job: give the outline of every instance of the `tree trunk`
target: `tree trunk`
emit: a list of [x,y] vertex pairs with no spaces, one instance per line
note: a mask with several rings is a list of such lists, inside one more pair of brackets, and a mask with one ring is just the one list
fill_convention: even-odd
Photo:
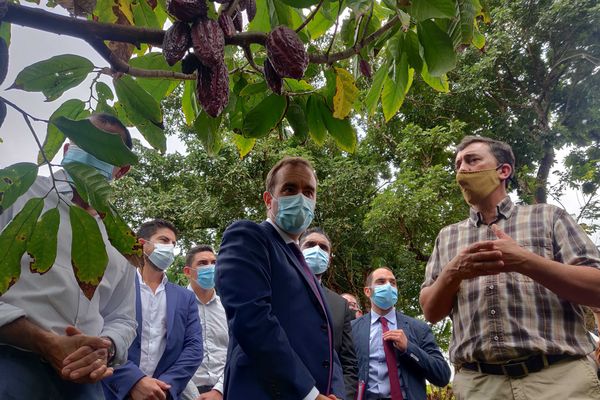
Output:
[[547,192],[548,178],[551,168],[554,163],[555,159],[555,152],[553,147],[551,143],[546,142],[544,145],[544,155],[542,159],[538,170],[536,179],[535,196],[535,204],[543,203],[547,203]]

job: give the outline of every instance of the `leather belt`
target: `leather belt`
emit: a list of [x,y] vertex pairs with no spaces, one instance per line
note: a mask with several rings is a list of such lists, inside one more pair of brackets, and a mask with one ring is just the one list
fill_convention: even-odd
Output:
[[509,361],[505,363],[497,364],[484,363],[478,362],[464,363],[459,367],[470,370],[493,375],[504,375],[513,378],[521,378],[526,376],[530,373],[538,372],[550,365],[563,361],[570,360],[576,360],[583,356],[577,356],[564,354],[554,355],[536,354],[519,361]]

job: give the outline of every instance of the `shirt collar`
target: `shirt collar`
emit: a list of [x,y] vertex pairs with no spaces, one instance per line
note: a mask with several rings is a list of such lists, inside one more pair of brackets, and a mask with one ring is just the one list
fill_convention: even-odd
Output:
[[[168,279],[166,273],[163,273],[163,275],[161,283],[158,287],[165,286],[168,281]],[[146,285],[147,286],[143,279],[143,278],[140,272],[139,268],[136,268],[136,272],[137,272],[140,284]]]
[[[496,219],[493,221],[495,222],[501,219],[509,219],[512,214],[514,210],[515,206],[510,197],[511,196],[506,196],[496,207]],[[483,219],[481,213],[477,211],[471,207],[469,211],[469,219],[471,224],[478,227],[483,223]]]
[[[213,295],[206,304],[206,305],[210,304],[214,301],[215,301],[217,297],[216,290],[213,290]],[[194,292],[195,297],[198,304],[202,304],[204,305],[204,303],[202,303],[198,297]],[[193,289],[190,284],[188,284],[187,289],[193,292]]]
[[267,222],[271,224],[277,231],[280,235],[286,244],[293,243],[297,245],[299,245],[298,241],[293,239],[275,223],[269,218],[267,218]]
[[[395,326],[397,325],[396,320],[396,311],[394,307],[392,307],[383,317],[385,317],[388,322]],[[375,323],[379,322],[379,319],[381,316],[372,309],[371,312],[371,325],[375,324]]]

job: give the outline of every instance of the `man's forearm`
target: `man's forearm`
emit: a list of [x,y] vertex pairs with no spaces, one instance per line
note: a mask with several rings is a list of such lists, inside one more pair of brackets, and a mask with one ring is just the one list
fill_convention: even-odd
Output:
[[454,300],[460,286],[460,280],[452,279],[443,269],[436,281],[430,286],[426,287],[421,290],[419,300],[425,317],[430,323],[435,323],[441,320],[450,314],[453,306]]
[[29,320],[25,317],[21,317],[7,324],[0,327],[0,342],[34,352],[43,356],[49,341],[54,334],[51,332],[43,329]]

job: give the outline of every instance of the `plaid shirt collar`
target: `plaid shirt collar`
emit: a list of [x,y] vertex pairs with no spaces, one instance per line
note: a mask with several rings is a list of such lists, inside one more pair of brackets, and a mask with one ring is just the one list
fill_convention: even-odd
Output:
[[[497,215],[495,219],[492,223],[494,223],[502,219],[509,219],[513,212],[515,208],[515,206],[510,197],[511,196],[506,196],[496,207],[497,211]],[[483,219],[481,214],[471,207],[469,211],[469,222],[472,226],[479,227],[483,223]]]

